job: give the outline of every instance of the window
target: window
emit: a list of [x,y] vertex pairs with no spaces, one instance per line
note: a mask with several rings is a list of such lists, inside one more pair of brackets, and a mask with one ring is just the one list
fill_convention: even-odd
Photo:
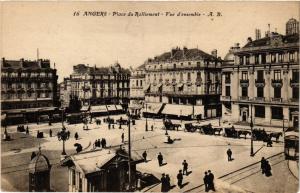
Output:
[[143,83],[141,79],[140,82],[140,86],[143,86]]
[[281,98],[281,87],[274,87],[274,98]]
[[183,63],[181,63],[181,66],[183,66]]
[[82,179],[80,175],[79,178],[79,187],[78,191],[81,192],[82,192]]
[[196,74],[197,78],[196,76],[197,81],[200,81],[201,79],[201,72],[197,72],[197,76]]
[[72,170],[72,185],[75,185],[76,183],[76,174],[75,170]]
[[274,53],[275,54],[271,54],[271,61],[272,63],[276,63],[276,54]]
[[297,70],[293,70],[292,73],[292,79],[298,82],[299,82],[299,71]]
[[243,65],[243,56],[241,56],[240,55],[239,60],[240,65]]
[[138,80],[136,80],[136,86],[138,86]]
[[266,54],[262,53],[264,54],[261,54],[261,63],[264,64],[266,63]]
[[271,107],[272,119],[283,119],[283,111],[282,107]]
[[279,70],[275,70],[274,73],[274,79],[276,80],[280,80],[281,78],[281,71]]
[[257,87],[257,97],[264,97],[264,87]]
[[187,74],[187,80],[190,81],[191,79],[191,75],[189,71]]
[[230,90],[230,86],[226,86],[225,95],[227,96],[231,96],[230,93],[231,95]]
[[264,78],[264,71],[262,70],[258,70],[257,73],[257,80],[263,80]]
[[290,62],[294,62],[294,53],[292,52],[290,53],[289,54],[289,60]]
[[246,56],[246,65],[249,65],[250,63],[250,57],[248,56]]
[[283,62],[284,58],[284,54],[282,53],[281,52],[278,56],[278,62]]
[[292,90],[292,98],[295,99],[299,99],[299,88],[295,87],[293,87]]
[[243,71],[242,74],[242,80],[248,80],[248,72],[247,71]]
[[230,73],[226,73],[225,76],[225,83],[230,83],[231,82],[231,78]]
[[180,81],[184,80],[183,79],[183,73],[181,71],[180,76]]
[[248,96],[248,87],[242,87],[242,96]]
[[199,69],[200,65],[200,62],[197,62],[197,66]]
[[174,69],[176,69],[176,63],[174,63],[173,66]]
[[191,65],[191,62],[188,62],[188,65]]
[[27,96],[30,97],[32,96],[32,93],[31,92],[27,92]]
[[255,64],[259,64],[259,55],[255,55]]
[[263,106],[255,106],[255,117],[265,118],[265,107]]

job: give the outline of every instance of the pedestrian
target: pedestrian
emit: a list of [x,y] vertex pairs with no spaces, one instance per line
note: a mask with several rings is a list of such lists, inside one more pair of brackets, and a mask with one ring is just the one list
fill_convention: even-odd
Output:
[[36,158],[36,153],[34,152],[32,152],[31,157],[31,161],[35,156]]
[[26,133],[28,136],[29,132],[29,129],[27,125],[26,129]]
[[159,154],[157,157],[159,165],[160,166],[162,166],[163,161],[163,157],[160,151]]
[[52,137],[52,130],[50,128],[49,132],[49,136]]
[[166,174],[166,191],[169,191],[171,187],[170,180],[170,178],[168,174]]
[[208,187],[209,183],[208,177],[209,179],[207,171],[205,171],[205,175],[203,179],[205,187],[205,192],[208,192],[209,190],[209,185]]
[[111,129],[111,126],[109,122],[108,127],[108,129]]
[[77,141],[79,137],[79,136],[77,132],[76,132],[74,136]]
[[145,162],[147,162],[147,152],[145,150],[142,155],[144,159]]
[[123,144],[124,142],[124,134],[123,132],[121,136],[122,142]]
[[155,126],[151,125],[151,131],[153,131],[154,127]]
[[266,161],[264,157],[262,157],[261,162],[261,166],[262,174],[266,173],[265,172],[265,170],[266,166],[265,168],[266,164]]
[[166,192],[166,180],[165,175],[163,172],[161,179],[161,192]]
[[178,188],[182,188],[182,184],[183,178],[182,170],[179,170],[179,173],[177,175],[177,185],[180,187]]
[[188,164],[185,159],[182,164],[183,166],[183,176],[184,174],[188,175]]
[[267,147],[272,147],[272,142],[271,137],[267,137]]
[[232,159],[232,152],[230,148],[227,150],[228,161],[231,161]]
[[70,136],[70,131],[67,131],[67,135],[69,139]]
[[215,191],[214,184],[214,177],[213,172],[212,174],[210,170],[208,170],[208,183],[209,191],[210,189],[214,191]]
[[265,163],[265,176],[267,176],[268,177],[272,175],[271,170],[271,164],[270,166],[269,161],[266,160]]

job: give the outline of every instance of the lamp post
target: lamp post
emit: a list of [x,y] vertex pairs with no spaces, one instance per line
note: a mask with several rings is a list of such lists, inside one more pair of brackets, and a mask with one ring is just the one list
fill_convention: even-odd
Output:
[[64,158],[66,154],[65,149],[65,141],[69,139],[70,135],[69,131],[66,131],[66,128],[63,126],[61,131],[59,132],[58,132],[57,136],[59,141],[61,141],[62,139],[63,143],[63,148],[62,152],[61,156],[62,154],[62,159]]
[[146,118],[145,131],[148,131],[148,126],[147,113],[147,103],[145,103],[146,109]]
[[252,106],[253,106],[251,103],[251,120],[250,124],[251,132],[251,143],[250,156],[254,157],[252,156],[254,156],[253,147],[253,123],[252,110]]
[[[284,121],[288,121],[288,119],[284,119],[284,116],[283,116],[283,139],[285,138],[285,125],[284,125]],[[285,144],[284,144],[284,147],[285,147]],[[284,141],[284,140],[283,140]]]
[[128,161],[128,170],[129,168],[128,172],[129,176],[128,175],[129,185],[129,190],[131,190],[131,136],[130,132],[131,130],[130,125],[131,121],[130,117],[130,113],[131,112],[127,111],[128,121],[128,158],[129,156]]

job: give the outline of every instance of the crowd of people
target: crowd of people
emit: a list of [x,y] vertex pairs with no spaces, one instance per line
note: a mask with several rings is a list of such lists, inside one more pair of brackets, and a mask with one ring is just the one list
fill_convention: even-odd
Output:
[[104,138],[100,139],[102,140],[99,139],[95,140],[94,145],[93,143],[93,148],[98,148],[96,147],[102,148],[100,147],[105,148],[106,148],[106,139]]

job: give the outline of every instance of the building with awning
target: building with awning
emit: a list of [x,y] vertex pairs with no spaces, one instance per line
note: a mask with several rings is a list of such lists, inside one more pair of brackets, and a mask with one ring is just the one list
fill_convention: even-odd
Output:
[[[69,156],[64,160],[62,162],[63,165],[68,166],[69,182],[69,191],[72,192],[124,192],[128,191],[129,183],[128,179],[129,177],[129,168],[128,163],[129,159],[127,151],[123,149],[113,150],[115,149],[102,149],[100,150],[95,150],[83,152]],[[133,151],[131,154],[131,170],[131,187],[135,187],[137,183],[136,182],[136,164],[140,163],[144,161],[142,157]]]
[[90,112],[91,116],[95,117],[96,116],[108,115],[108,111],[106,105],[99,105],[95,106],[91,106],[90,108]]
[[181,118],[186,119],[190,119],[198,117],[202,117],[204,113],[204,106],[183,105],[171,104],[166,104],[163,109],[162,112],[162,114],[166,115],[167,117],[176,119]]
[[162,103],[147,103],[145,104],[144,105],[144,109],[143,107],[142,112],[144,116],[148,116],[153,117],[160,116],[162,111],[164,107],[164,104]]
[[[145,93],[145,103],[161,103],[166,104],[165,108],[174,107],[175,111],[171,112],[171,113],[164,109],[163,114],[168,114],[174,117],[179,113],[177,111],[185,111],[180,105],[186,106],[186,109],[191,109],[191,106],[196,106],[198,114],[196,115],[193,113],[189,112],[182,116],[190,119],[199,118],[204,119],[219,116],[221,116],[221,105],[220,101],[221,89],[221,79],[222,59],[217,56],[217,50],[214,50],[209,54],[197,48],[188,49],[187,47],[180,48],[176,47],[167,52],[161,54],[148,59],[145,63],[145,85],[147,85]],[[179,106],[167,106],[169,105],[177,105]]]

